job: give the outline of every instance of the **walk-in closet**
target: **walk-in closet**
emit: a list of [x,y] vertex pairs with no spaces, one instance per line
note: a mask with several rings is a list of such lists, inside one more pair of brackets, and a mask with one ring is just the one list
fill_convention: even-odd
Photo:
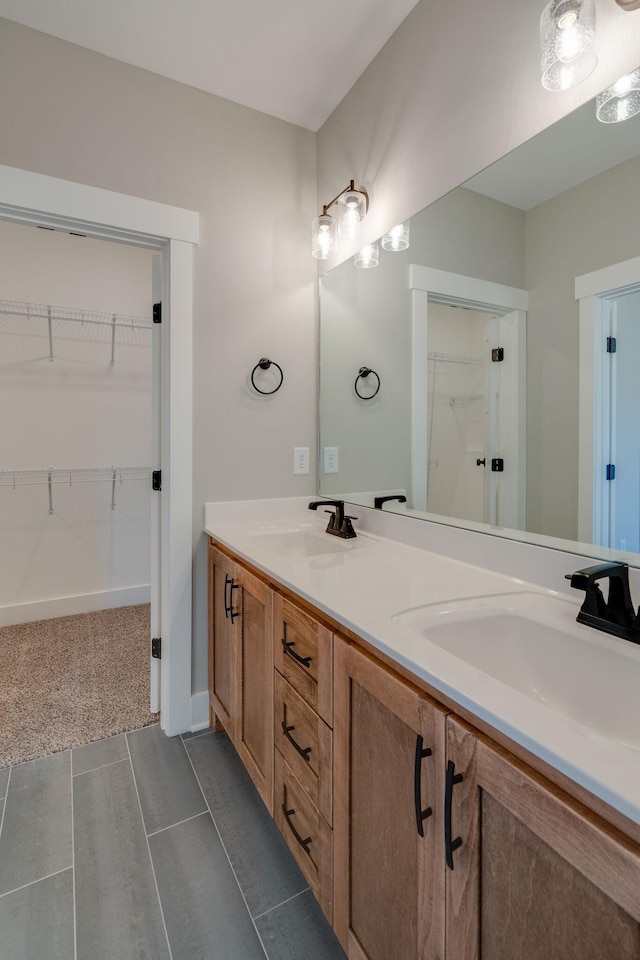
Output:
[[152,253],[146,249],[0,220],[0,768],[145,725],[158,719],[150,710],[150,629],[152,390],[153,376]]

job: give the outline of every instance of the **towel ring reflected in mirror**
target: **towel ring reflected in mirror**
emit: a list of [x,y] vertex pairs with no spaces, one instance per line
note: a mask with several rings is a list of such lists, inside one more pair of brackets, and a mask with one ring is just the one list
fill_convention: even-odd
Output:
[[[284,377],[282,369],[275,361],[262,357],[254,367],[251,373],[251,381],[252,385],[257,392],[263,395],[271,395],[277,392],[283,384]],[[279,371],[280,379],[277,385],[271,390],[263,390],[258,387],[255,381],[255,374],[258,369],[264,370],[268,370],[272,365]]]
[[[357,396],[364,401],[372,400],[379,392],[381,384],[380,378],[376,371],[366,366],[359,367],[360,368],[354,384],[354,388]],[[360,379],[366,380],[371,374],[377,379],[377,385],[374,392],[367,396],[361,394],[358,388],[358,383]]]

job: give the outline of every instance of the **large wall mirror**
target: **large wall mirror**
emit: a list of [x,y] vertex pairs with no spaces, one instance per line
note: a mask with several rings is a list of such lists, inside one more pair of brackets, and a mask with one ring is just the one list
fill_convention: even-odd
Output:
[[361,269],[350,259],[321,278],[320,399],[320,494],[374,507],[375,497],[391,497],[382,508],[540,543],[621,559],[640,564],[640,115],[623,122],[599,123],[594,102],[584,106],[410,219],[409,248],[389,251],[379,244],[377,266]]

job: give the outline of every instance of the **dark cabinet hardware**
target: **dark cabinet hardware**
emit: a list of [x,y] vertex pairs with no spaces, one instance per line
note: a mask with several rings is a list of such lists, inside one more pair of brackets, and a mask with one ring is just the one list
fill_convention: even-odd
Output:
[[[252,385],[257,392],[263,395],[271,395],[278,391],[282,385],[284,377],[282,369],[279,364],[267,358],[263,357],[257,363],[252,370],[251,375],[251,381]],[[267,370],[273,365],[279,372],[279,381],[273,390],[263,390],[258,387],[255,381],[255,375],[258,369]]]
[[312,748],[310,747],[302,748],[291,735],[291,732],[295,730],[295,726],[291,725],[287,726],[284,720],[281,723],[282,731],[298,753],[302,756],[305,761],[310,762],[310,755]]
[[[640,610],[636,616],[631,597],[628,576],[628,565],[624,563],[610,562],[584,568],[567,575],[572,587],[585,592],[585,598],[577,617],[577,621],[636,643],[640,643]],[[598,584],[601,579],[609,579],[609,592],[606,600]]]
[[385,502],[394,501],[396,500],[401,503],[406,503],[407,499],[405,495],[389,495],[385,496],[379,496],[374,498],[374,508],[378,509],[382,509],[382,507]]
[[224,596],[225,612],[225,618],[230,618],[233,624],[235,620],[240,614],[239,611],[233,609],[233,590],[239,588],[239,584],[235,583],[233,577],[232,579],[227,573],[225,576]]
[[500,458],[493,458],[491,461],[491,468],[492,472],[504,472],[504,459]]
[[294,809],[287,810],[284,802],[282,805],[282,811],[289,827],[295,838],[299,844],[305,851],[310,856],[310,850],[309,848],[312,841],[311,836],[304,839],[302,837],[298,832],[290,819],[295,813]]
[[431,748],[423,748],[423,737],[417,734],[416,743],[414,770],[414,798],[416,822],[418,834],[423,838],[424,834],[423,821],[433,814],[430,806],[423,810],[421,798],[421,770],[423,758],[431,756],[432,752]]
[[455,774],[455,765],[453,761],[449,760],[447,765],[445,791],[444,828],[445,854],[447,866],[452,870],[454,869],[453,854],[462,844],[462,837],[452,839],[452,808],[453,786],[463,780],[463,774]]
[[308,669],[312,661],[312,657],[308,656],[306,657],[302,657],[293,649],[295,645],[294,641],[287,642],[283,637],[281,643],[285,652],[301,665]]
[[344,508],[344,501],[340,500],[318,500],[309,503],[308,509],[316,511],[319,506],[330,506],[334,508],[336,512],[326,511],[331,514],[329,522],[326,529],[326,532],[344,539],[355,538],[356,534],[350,521],[358,518],[345,515]]
[[486,457],[481,459],[479,458],[476,459],[476,465],[479,466],[485,466],[486,464]]

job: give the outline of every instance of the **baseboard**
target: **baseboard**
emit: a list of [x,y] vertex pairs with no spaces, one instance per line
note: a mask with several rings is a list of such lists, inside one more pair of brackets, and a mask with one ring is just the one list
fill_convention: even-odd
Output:
[[37,601],[0,607],[0,626],[12,625],[101,610],[150,602],[150,585],[140,585],[133,587],[116,589],[87,594]]
[[207,690],[191,695],[191,722],[190,731],[195,732],[205,729],[209,726],[209,695]]

